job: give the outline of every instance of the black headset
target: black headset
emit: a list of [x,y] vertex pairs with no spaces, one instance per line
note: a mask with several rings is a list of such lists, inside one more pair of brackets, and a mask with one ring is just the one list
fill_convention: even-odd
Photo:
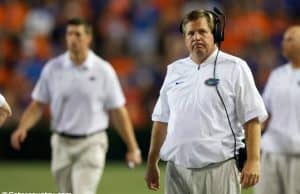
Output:
[[[223,40],[224,42],[224,36],[225,20],[225,16],[220,10],[215,7],[212,11],[210,10],[195,10],[191,12],[202,12],[208,16],[208,17],[213,19],[213,23],[214,25],[212,31],[213,36],[214,38],[214,42],[218,44],[219,45]],[[183,19],[180,23],[180,25],[179,29],[182,34],[184,32],[183,27]],[[223,24],[221,21],[220,16],[221,16],[223,20]]]

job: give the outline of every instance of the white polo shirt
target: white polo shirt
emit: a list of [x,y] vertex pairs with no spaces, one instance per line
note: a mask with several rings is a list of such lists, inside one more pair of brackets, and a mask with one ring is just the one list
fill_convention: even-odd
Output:
[[286,65],[279,67],[272,72],[270,76],[264,91],[263,96],[267,109],[270,113],[271,117],[266,131],[262,138],[262,147],[263,151],[271,153],[299,154],[300,154],[300,84],[300,68],[297,69],[293,68],[291,64],[286,64]]
[[[209,164],[226,160],[234,156],[234,139],[228,123],[225,111],[214,86],[209,86],[205,84],[205,80],[213,77],[213,65],[217,51],[216,49],[211,56],[199,66],[199,65],[192,61],[190,57],[178,60],[168,66],[166,78],[161,89],[159,98],[153,112],[152,120],[168,123],[168,132],[160,153],[161,158],[166,161],[172,161],[176,164],[189,168],[201,168]],[[267,113],[264,106],[263,101],[255,85],[252,74],[245,61],[220,51],[217,64],[216,73],[216,77],[220,79],[219,84],[219,89],[227,108],[233,129],[237,138],[237,148],[244,147],[242,140],[244,136],[242,125],[246,122],[254,118],[258,117],[260,121],[264,121],[267,117]]]
[[33,91],[32,96],[33,99],[40,102],[50,104],[51,116],[51,128],[59,132],[64,132],[68,134],[77,135],[89,134],[99,130],[105,130],[108,126],[108,110],[120,107],[125,104],[125,99],[123,94],[116,74],[110,64],[94,54],[92,51],[89,51],[88,56],[82,65],[76,67],[71,60],[68,52],[48,62],[44,68],[40,77]]

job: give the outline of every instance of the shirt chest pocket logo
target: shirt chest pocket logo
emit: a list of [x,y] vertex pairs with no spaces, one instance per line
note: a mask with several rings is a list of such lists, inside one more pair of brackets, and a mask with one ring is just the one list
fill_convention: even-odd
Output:
[[89,80],[92,82],[96,81],[96,77],[95,76],[91,76],[90,75]]
[[178,85],[184,83],[183,81],[177,81],[176,80],[175,85]]

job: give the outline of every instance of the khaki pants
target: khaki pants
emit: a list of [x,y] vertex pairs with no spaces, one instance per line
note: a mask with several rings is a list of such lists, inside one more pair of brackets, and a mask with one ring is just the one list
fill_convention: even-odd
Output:
[[255,194],[300,194],[300,156],[285,155],[266,153],[262,153],[262,160],[261,177],[259,182],[255,188]]
[[167,163],[166,171],[165,190],[165,194],[241,194],[240,176],[238,171],[236,167],[235,160],[233,159],[225,162],[220,163],[211,165],[200,169],[189,169],[176,165],[172,162]]
[[96,194],[97,186],[101,177],[104,167],[105,163],[105,159],[108,146],[108,141],[107,136],[105,132],[102,132],[82,139],[72,139],[53,134],[51,138],[52,156],[51,166],[51,170],[57,185],[59,192],[62,192],[76,194]]

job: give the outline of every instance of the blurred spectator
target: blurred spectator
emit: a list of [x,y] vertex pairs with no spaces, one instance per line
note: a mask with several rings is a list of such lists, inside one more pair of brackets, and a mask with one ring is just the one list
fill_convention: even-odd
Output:
[[132,27],[129,40],[130,42],[130,47],[129,47],[132,53],[140,55],[156,54],[156,50],[158,42],[157,29],[159,14],[158,10],[154,5],[151,0],[148,0],[144,1],[137,1],[137,3],[134,8],[132,22]]
[[[242,1],[238,3],[233,0],[207,0],[203,1],[189,0],[95,0],[65,0],[57,1],[49,0],[33,1],[11,0],[2,0],[0,5],[0,88],[2,92],[8,94],[7,100],[11,105],[13,110],[22,110],[30,97],[32,86],[36,81],[45,62],[50,58],[62,53],[65,47],[63,38],[65,21],[71,17],[81,16],[89,20],[95,28],[94,35],[94,49],[98,54],[111,62],[118,71],[121,78],[121,83],[128,98],[128,108],[136,127],[143,128],[149,124],[150,113],[153,108],[153,101],[157,97],[164,74],[165,65],[176,58],[187,55],[186,49],[182,47],[182,37],[179,33],[178,27],[180,19],[185,12],[191,9],[203,8],[211,10],[214,5],[222,9],[227,17],[228,24],[231,28],[226,28],[224,44],[222,46],[225,51],[246,58],[254,75],[258,87],[262,92],[267,78],[272,69],[282,63],[283,59],[279,53],[281,39],[284,29],[292,23],[299,22],[299,3],[295,0],[268,0]],[[19,119],[17,112],[8,123],[12,123]],[[12,87],[20,86],[22,93]]]
[[1,5],[2,11],[1,9],[2,15],[2,16],[0,20],[0,26],[2,26],[3,31],[7,31],[13,33],[21,33],[23,29],[24,25],[25,18],[28,11],[28,7],[25,1],[19,0],[5,0],[3,4]]

